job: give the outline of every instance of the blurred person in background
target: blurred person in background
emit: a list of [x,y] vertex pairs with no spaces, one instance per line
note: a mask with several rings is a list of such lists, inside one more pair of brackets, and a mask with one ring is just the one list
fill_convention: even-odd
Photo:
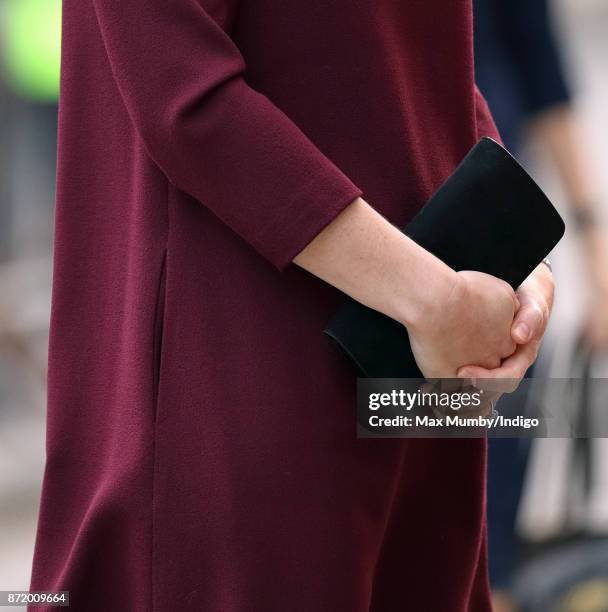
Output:
[[585,148],[571,101],[572,95],[567,81],[552,22],[548,0],[476,0],[475,5],[475,24],[476,79],[491,109],[502,138],[507,147],[514,151],[519,151],[526,137],[542,142],[550,153],[566,194],[581,243],[587,258],[587,274],[593,297],[583,331],[589,346],[605,350],[608,346],[608,251],[606,247],[606,230],[600,217],[592,180],[586,171]]
[[[2,131],[0,141],[2,163],[0,217],[0,348],[11,362],[19,363],[36,374],[37,381],[45,379],[46,357],[40,360],[38,347],[47,336],[50,281],[48,277],[51,261],[57,139],[57,113],[60,61],[60,0],[0,0],[0,55]],[[17,383],[14,376],[0,370],[0,383],[3,389],[13,389]],[[7,392],[0,394],[0,411],[6,411],[8,402],[3,401]]]
[[[565,75],[547,0],[476,0],[474,7],[475,17],[475,48],[476,80],[490,107],[505,145],[512,151],[520,151],[526,138],[540,142],[550,153],[567,197],[578,238],[586,256],[586,272],[592,297],[581,333],[588,348],[597,351],[608,347],[608,251],[605,245],[605,234],[596,205],[590,179],[585,170],[585,150],[571,103],[571,93]],[[488,520],[491,581],[496,612],[506,612],[516,609],[510,593],[516,548],[515,524],[528,455],[528,441],[513,439],[490,440],[488,471]],[[510,405],[521,413],[521,407],[527,398],[517,393],[501,400],[501,410],[508,410]]]
[[0,536],[0,589],[18,588],[26,589],[28,585],[44,455],[43,432],[51,274],[51,253],[53,222],[57,118],[60,59],[60,0],[0,0]]
[[61,0],[0,0],[2,15],[1,51],[2,75],[5,88],[3,115],[4,172],[7,183],[3,190],[2,220],[3,230],[1,238],[4,256],[12,259],[43,256],[50,256],[53,222],[54,193],[57,135],[57,105],[59,88]]

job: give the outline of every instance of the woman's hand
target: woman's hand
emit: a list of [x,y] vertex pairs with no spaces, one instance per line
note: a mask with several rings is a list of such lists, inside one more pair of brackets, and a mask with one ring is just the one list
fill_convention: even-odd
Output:
[[552,273],[545,264],[540,264],[530,276],[522,284],[516,293],[519,302],[519,306],[512,324],[511,333],[512,339],[517,345],[515,352],[503,361],[499,366],[492,368],[485,367],[478,365],[470,365],[459,369],[458,376],[467,379],[491,379],[493,389],[508,393],[514,391],[530,366],[535,362],[549,319],[553,307],[554,289],[554,283]]
[[413,352],[419,367],[427,379],[444,378],[456,378],[463,364],[475,363],[490,371],[499,367],[503,360],[513,354],[516,349],[516,343],[511,333],[515,314],[520,307],[519,301],[512,289],[506,282],[486,274],[468,271],[455,274],[455,282],[449,293],[435,293],[433,301],[419,319],[407,325]]
[[457,273],[390,224],[359,197],[316,237],[293,261],[368,307],[379,311],[400,322],[407,328],[416,360],[426,378],[456,378],[459,367],[468,364],[475,364],[489,369],[498,368],[504,358],[510,356],[517,348],[510,332],[514,316],[520,305],[511,287],[506,283],[492,276],[476,272]]

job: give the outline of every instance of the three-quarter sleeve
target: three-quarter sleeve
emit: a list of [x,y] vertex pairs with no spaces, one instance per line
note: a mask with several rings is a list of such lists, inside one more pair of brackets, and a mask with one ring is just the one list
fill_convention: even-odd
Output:
[[266,96],[252,88],[245,80],[245,60],[233,40],[197,0],[93,0],[102,35],[115,80],[128,112],[151,157],[174,185],[197,199],[281,271],[294,257],[362,191]]

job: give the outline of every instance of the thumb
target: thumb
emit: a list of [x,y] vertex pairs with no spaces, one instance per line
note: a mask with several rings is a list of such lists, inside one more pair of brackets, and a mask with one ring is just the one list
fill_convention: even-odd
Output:
[[515,317],[511,330],[511,334],[514,341],[518,344],[525,344],[541,333],[544,320],[543,314],[541,308],[532,301],[520,308]]

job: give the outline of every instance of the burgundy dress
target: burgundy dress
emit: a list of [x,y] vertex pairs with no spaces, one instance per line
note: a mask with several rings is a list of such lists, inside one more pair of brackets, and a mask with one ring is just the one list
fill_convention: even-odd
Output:
[[380,611],[445,612],[488,610],[484,495],[485,443],[479,440],[357,440],[355,432],[355,372],[321,330],[344,296],[289,261],[359,194],[398,226],[406,223],[482,134],[497,135],[489,112],[473,81],[471,0],[64,0],[57,204],[49,368],[47,455],[31,590],[70,590],[71,610],[114,612],[339,612]]

